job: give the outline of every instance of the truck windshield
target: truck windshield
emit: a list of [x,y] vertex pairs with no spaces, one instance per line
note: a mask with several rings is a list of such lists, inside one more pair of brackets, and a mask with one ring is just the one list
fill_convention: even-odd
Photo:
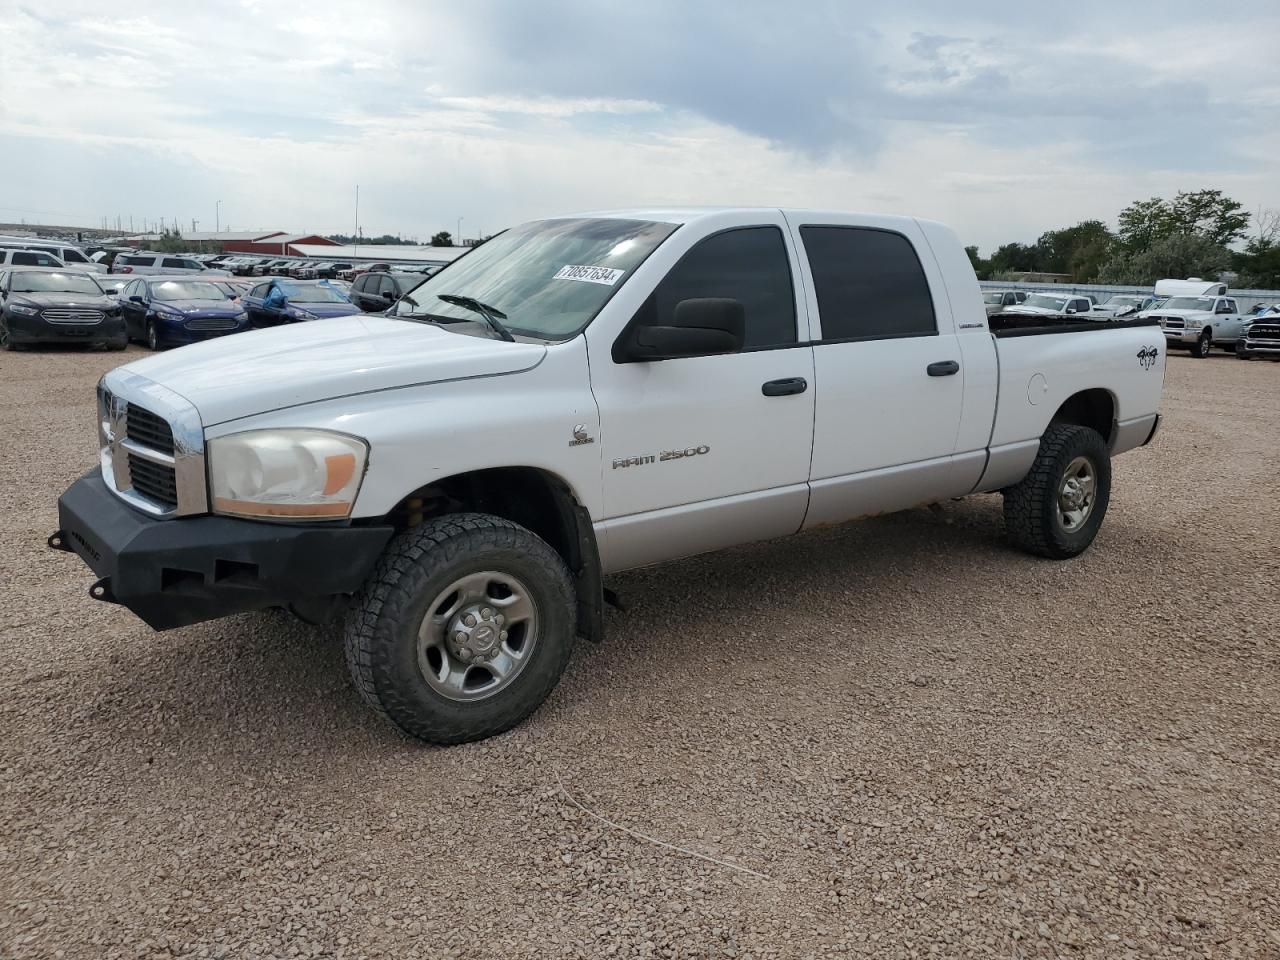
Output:
[[1024,305],[1030,307],[1034,307],[1058,311],[1062,311],[1066,304],[1065,298],[1054,297],[1043,295],[1032,295],[1027,298]]
[[987,304],[993,304],[997,305],[1002,304],[1004,295],[1005,294],[998,292],[988,293],[984,295],[984,302]]
[[472,309],[440,299],[441,293],[483,302],[505,315],[504,325],[514,333],[546,340],[564,340],[576,335],[595,317],[614,291],[645,258],[676,229],[676,224],[624,219],[558,219],[526,223],[498,235],[415,288],[399,301],[392,315],[407,319],[483,322]]
[[1172,297],[1162,305],[1163,309],[1197,311],[1213,311],[1214,302],[1213,298],[1199,297]]

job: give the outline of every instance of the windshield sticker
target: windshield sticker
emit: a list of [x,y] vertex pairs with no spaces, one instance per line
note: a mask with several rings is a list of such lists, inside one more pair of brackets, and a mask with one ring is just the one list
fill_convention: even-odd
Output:
[[571,280],[594,283],[612,286],[624,275],[625,270],[604,267],[575,265],[565,265],[554,275],[553,279]]

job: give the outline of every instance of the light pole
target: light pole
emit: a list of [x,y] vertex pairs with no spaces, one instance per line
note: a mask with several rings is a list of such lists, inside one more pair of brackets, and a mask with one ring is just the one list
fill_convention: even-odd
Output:
[[221,201],[217,200],[215,204],[215,234],[220,232],[220,205]]
[[463,221],[463,217],[459,217],[457,221],[457,232],[455,233],[453,245],[456,246],[460,246],[462,242],[461,233],[461,222]]

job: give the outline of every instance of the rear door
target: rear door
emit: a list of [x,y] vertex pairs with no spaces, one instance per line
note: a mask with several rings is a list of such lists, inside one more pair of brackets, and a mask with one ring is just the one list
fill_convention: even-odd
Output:
[[963,404],[965,373],[941,272],[919,225],[912,221],[836,216],[815,217],[793,213],[793,232],[802,246],[801,268],[815,326],[814,361],[817,386],[810,503],[804,526],[810,527],[898,509],[968,491],[981,471],[977,456],[967,484],[954,476],[954,462]]
[[1222,298],[1217,301],[1213,323],[1214,331],[1214,340],[1231,342],[1241,338],[1246,319],[1239,313],[1237,302],[1234,298]]
[[676,304],[692,298],[731,298],[744,304],[747,344],[743,353],[632,363],[614,357],[612,347],[623,336],[592,340],[593,327],[588,331],[592,384],[599,408],[605,520],[601,525],[605,569],[618,570],[751,540],[794,533],[803,521],[814,409],[813,364],[794,251],[788,245],[781,213],[726,214],[707,235],[677,232],[658,253],[677,258],[631,318],[631,325],[672,325]]

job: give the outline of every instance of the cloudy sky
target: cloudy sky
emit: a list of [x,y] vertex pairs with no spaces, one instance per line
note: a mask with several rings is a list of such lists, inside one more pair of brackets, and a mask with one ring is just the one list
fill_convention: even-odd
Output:
[[542,215],[641,204],[771,204],[906,213],[946,220],[982,249],[1092,217],[1110,220],[1130,199],[1219,186],[1251,209],[1280,207],[1280,4],[1269,2],[1012,4],[985,0],[864,6],[839,0],[591,3],[566,0],[424,2],[240,0],[158,4],[0,1],[0,219],[95,225],[105,216],[192,221],[211,230],[219,199],[223,227],[350,232],[356,183],[363,231],[421,236],[462,223],[465,237]]

